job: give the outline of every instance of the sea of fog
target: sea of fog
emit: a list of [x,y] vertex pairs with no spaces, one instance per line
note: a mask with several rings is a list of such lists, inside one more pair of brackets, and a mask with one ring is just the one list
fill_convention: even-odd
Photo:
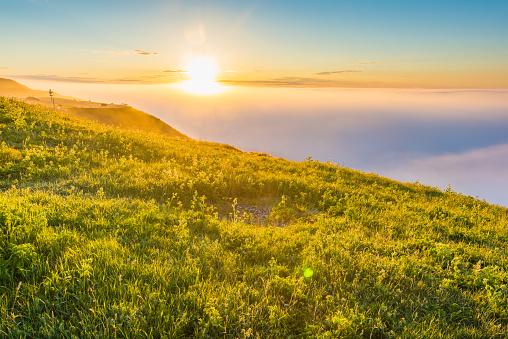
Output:
[[374,173],[405,182],[416,182],[445,189],[450,185],[454,191],[480,198],[492,203],[508,207],[508,90],[439,90],[397,89],[347,89],[249,88],[227,87],[219,95],[197,96],[183,92],[173,85],[107,85],[28,82],[24,79],[17,80],[35,89],[51,88],[60,93],[94,101],[124,103],[154,115],[192,138],[229,144],[246,151],[258,151],[298,161],[311,157],[316,160],[333,162],[351,168]]

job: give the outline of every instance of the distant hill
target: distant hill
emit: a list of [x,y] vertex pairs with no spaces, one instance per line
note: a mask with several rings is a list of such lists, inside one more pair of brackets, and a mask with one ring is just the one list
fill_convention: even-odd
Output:
[[[37,98],[48,97],[49,99],[49,91],[38,90],[34,90],[17,82],[13,80],[4,78],[0,78],[0,95],[5,96],[11,96],[19,98],[33,97]],[[54,97],[57,98],[72,99],[76,99],[69,96],[64,96],[54,92]]]
[[0,78],[0,91],[1,91],[3,95],[8,95],[8,93],[13,93],[12,96],[16,96],[23,93],[27,93],[33,90],[12,80],[3,78]]
[[[108,125],[130,130],[139,130],[157,133],[167,135],[172,137],[189,138],[159,119],[149,114],[126,105],[105,104],[98,102],[87,101],[54,93],[54,107],[75,117],[91,120]],[[48,107],[52,104],[49,95],[49,91],[34,90],[15,81],[10,79],[0,78],[0,96],[9,96],[18,98],[30,103],[39,104]]]

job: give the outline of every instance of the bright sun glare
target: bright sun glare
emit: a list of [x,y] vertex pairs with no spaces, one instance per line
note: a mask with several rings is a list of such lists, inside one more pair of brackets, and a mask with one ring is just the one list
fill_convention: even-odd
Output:
[[222,88],[215,80],[219,70],[218,66],[213,58],[203,57],[195,57],[189,61],[186,69],[189,76],[190,80],[184,82],[180,85],[184,90],[194,94],[215,94],[220,92]]

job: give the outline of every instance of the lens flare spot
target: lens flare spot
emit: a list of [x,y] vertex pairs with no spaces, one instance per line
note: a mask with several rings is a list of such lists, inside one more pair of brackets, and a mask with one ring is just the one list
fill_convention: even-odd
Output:
[[309,278],[313,276],[313,270],[309,268],[305,269],[304,273],[304,277]]

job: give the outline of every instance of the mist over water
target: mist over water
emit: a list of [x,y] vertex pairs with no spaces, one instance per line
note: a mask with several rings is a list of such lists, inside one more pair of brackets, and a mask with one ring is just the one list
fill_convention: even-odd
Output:
[[[508,206],[508,153],[508,90],[424,90],[392,89],[324,89],[239,88],[229,87],[221,94],[210,96],[197,96],[185,93],[170,85],[107,85],[54,83],[52,88],[60,93],[102,102],[126,103],[155,116],[192,138],[229,144],[246,151],[259,151],[299,162],[310,156],[315,160],[330,161],[348,167],[389,177],[401,181],[418,182],[445,189],[449,184],[454,191],[484,199],[491,203]],[[34,89],[44,89],[41,84],[23,82]]]

